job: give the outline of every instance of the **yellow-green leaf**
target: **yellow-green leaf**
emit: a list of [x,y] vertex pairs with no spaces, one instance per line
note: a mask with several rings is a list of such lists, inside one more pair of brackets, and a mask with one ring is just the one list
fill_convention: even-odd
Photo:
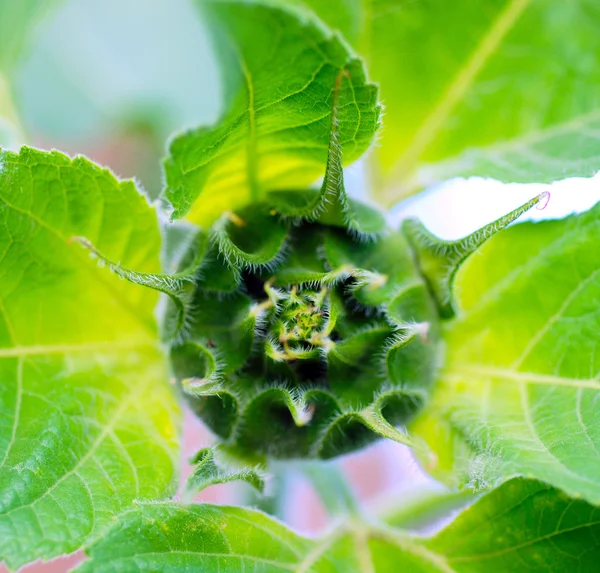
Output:
[[213,37],[223,74],[225,113],[215,126],[192,130],[179,136],[172,142],[165,166],[167,186],[165,195],[174,208],[173,218],[185,217],[202,225],[212,223],[219,215],[265,197],[266,192],[305,188],[325,173],[332,127],[332,107],[337,89],[337,136],[345,165],[356,159],[369,147],[379,123],[379,109],[376,86],[367,82],[361,61],[353,56],[345,43],[305,10],[288,6],[284,1],[252,0],[211,0],[199,2]]
[[589,176],[600,170],[600,97],[592,87],[600,81],[599,39],[600,5],[594,0],[555,1],[551,0],[457,0],[450,6],[443,1],[357,0],[304,0],[333,30],[340,30],[365,59],[372,78],[380,83],[382,100],[386,107],[384,134],[376,152],[381,198],[390,203],[435,182],[458,176],[485,176],[511,182],[548,182],[574,176]]
[[159,349],[153,315],[157,294],[123,281],[103,270],[72,237],[85,236],[114,260],[147,272],[159,272],[160,239],[156,213],[131,182],[119,182],[113,175],[81,157],[72,160],[57,152],[48,153],[25,148],[18,154],[0,151],[0,390],[0,558],[12,569],[38,558],[45,559],[78,549],[89,536],[96,535],[134,500],[160,498],[172,492],[176,481],[177,443],[177,407],[166,379],[166,369]]
[[500,478],[517,474],[541,479],[575,496],[581,496],[594,503],[600,503],[600,432],[598,400],[600,396],[600,354],[597,350],[600,325],[600,251],[597,246],[600,229],[600,204],[588,212],[561,220],[517,225],[494,237],[482,247],[478,256],[471,257],[457,274],[455,285],[457,316],[446,328],[446,363],[441,371],[429,407],[413,430],[423,435],[438,454],[440,471],[458,469],[463,480],[479,487],[493,485]]

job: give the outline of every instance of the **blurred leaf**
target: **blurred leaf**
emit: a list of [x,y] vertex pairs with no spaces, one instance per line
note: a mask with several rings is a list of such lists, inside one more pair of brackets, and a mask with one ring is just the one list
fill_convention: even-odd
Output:
[[339,89],[339,111],[337,119],[344,164],[357,159],[368,147],[379,124],[379,110],[376,87],[366,81],[361,61],[353,58],[338,37],[331,34],[305,11],[287,7],[284,3],[262,0],[243,2],[232,0],[215,0],[200,3],[212,33],[224,76],[225,114],[215,127],[195,129],[173,140],[165,166],[167,183],[165,195],[175,208],[174,219],[185,216],[192,221],[203,224],[210,223],[225,210],[231,210],[263,197],[267,191],[304,188],[325,173],[332,125],[332,106],[335,90]]
[[10,92],[10,86],[0,72],[0,148],[9,149],[16,149],[22,142],[23,136],[22,131]]
[[152,499],[169,495],[176,484],[177,446],[177,407],[166,381],[165,363],[158,347],[153,311],[158,295],[107,274],[71,237],[84,234],[110,257],[146,272],[158,272],[160,243],[156,214],[131,182],[119,182],[109,173],[81,157],[73,160],[57,152],[47,153],[23,148],[20,154],[0,152],[0,396],[0,557],[11,569],[39,558],[46,559],[78,549],[87,538],[96,535],[135,499]]
[[129,0],[125,3],[118,0],[65,0],[35,30],[25,57],[21,57],[12,77],[14,96],[23,123],[31,135],[32,140],[45,147],[84,153],[98,162],[109,165],[118,175],[136,177],[154,199],[163,187],[160,160],[164,153],[166,139],[185,126],[214,121],[219,111],[220,89],[216,67],[205,29],[191,0],[173,0],[149,4],[144,0]]
[[0,5],[0,71],[9,71],[16,62],[22,51],[31,31],[45,13],[52,7],[58,5],[61,0],[1,0]]
[[351,487],[346,478],[343,471],[336,462],[301,462],[296,469],[304,475],[312,486],[314,491],[319,497],[328,514],[333,517],[345,518],[349,516],[360,517],[360,510],[358,502]]
[[460,490],[441,490],[437,488],[433,491],[429,490],[415,491],[409,499],[404,499],[405,494],[398,495],[397,500],[387,497],[380,513],[380,517],[387,523],[396,528],[407,529],[420,532],[427,532],[438,528],[440,522],[447,523],[449,517],[476,501],[476,495],[471,491],[466,489]]
[[44,13],[61,0],[0,0],[0,148],[9,149],[15,149],[25,141],[23,129],[14,99],[11,75],[32,30]]
[[502,573],[543,571],[561,573],[567,571],[594,572],[600,556],[598,510],[584,502],[571,500],[559,492],[538,482],[517,479],[488,494],[460,515],[455,522],[433,537],[419,538],[388,526],[362,523],[348,519],[326,537],[317,540],[301,537],[273,519],[257,511],[240,508],[204,505],[184,506],[171,503],[143,504],[123,515],[107,535],[93,543],[87,551],[91,559],[78,569],[79,573],[104,573],[122,571],[182,571],[186,570],[236,572],[247,570],[273,573],[292,571],[296,573],[396,573],[403,570],[412,573],[473,573],[483,571]]
[[365,55],[370,75],[381,84],[381,96],[386,107],[384,136],[377,150],[378,168],[385,189],[381,195],[389,204],[432,183],[456,176],[484,176],[512,182],[548,182],[574,176],[590,176],[600,169],[600,95],[589,87],[600,82],[599,38],[600,6],[595,0],[556,2],[549,0],[455,1],[450,11],[446,3],[433,1],[403,2],[396,0],[305,0],[332,29],[340,29],[361,55]]
[[544,480],[574,496],[581,496],[594,503],[600,503],[600,428],[598,414],[600,355],[597,351],[597,340],[600,327],[600,252],[597,247],[600,219],[600,204],[588,212],[561,220],[517,225],[493,238],[481,248],[480,255],[467,260],[457,275],[454,289],[457,303],[457,318],[449,324],[445,334],[447,360],[433,392],[432,402],[413,429],[427,439],[439,456],[439,471],[458,469],[463,479],[476,487],[489,487],[501,476],[524,475]]

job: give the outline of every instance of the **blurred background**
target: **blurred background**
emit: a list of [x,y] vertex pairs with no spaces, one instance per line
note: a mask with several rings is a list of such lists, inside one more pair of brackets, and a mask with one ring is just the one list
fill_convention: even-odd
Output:
[[[53,147],[72,154],[82,153],[101,163],[107,164],[120,176],[138,178],[151,196],[155,197],[161,189],[161,175],[159,163],[169,135],[183,127],[214,122],[218,116],[220,93],[217,68],[211,55],[207,36],[190,0],[153,1],[151,10],[143,0],[105,0],[101,3],[90,0],[66,0],[42,3],[30,16],[38,20],[8,77],[19,122],[16,138],[43,148]],[[0,0],[8,5],[6,10],[16,11],[16,0]]]
[[[84,154],[123,177],[135,177],[152,198],[156,198],[162,187],[161,163],[170,135],[187,127],[215,122],[221,111],[219,73],[206,32],[191,0],[156,0],[151,3],[141,0],[65,0],[61,2],[37,0],[36,21],[26,40],[0,69],[0,146],[15,148],[24,143],[45,149],[56,148],[71,155]],[[551,201],[544,211],[532,211],[527,218],[561,217],[570,212],[585,210],[600,199],[600,178],[568,180],[552,185],[509,185],[478,179],[449,181],[395,207],[389,215],[395,223],[405,216],[419,216],[432,231],[445,238],[458,238],[500,216],[544,190],[551,190]],[[335,462],[348,477],[350,485],[365,507],[377,510],[388,504],[391,497],[411,502],[423,495],[443,491],[443,487],[424,475],[406,448],[391,442],[379,442],[368,449]],[[271,492],[286,491],[285,504],[269,499],[270,507],[278,516],[305,534],[317,533],[327,526],[326,514],[313,488],[300,472],[292,470],[277,474],[270,485]],[[182,460],[183,480],[189,471],[186,459],[211,441],[211,435],[187,412]],[[209,488],[197,499],[220,503],[257,503],[244,486],[228,485]],[[46,565],[32,564],[23,571],[59,572],[68,570],[78,559],[78,555]],[[363,165],[357,163],[348,170],[350,189],[358,196],[365,190]],[[1,23],[3,9],[19,10],[19,0],[0,0],[0,41],[10,33]],[[34,18],[26,6],[36,2],[23,2],[23,18]]]

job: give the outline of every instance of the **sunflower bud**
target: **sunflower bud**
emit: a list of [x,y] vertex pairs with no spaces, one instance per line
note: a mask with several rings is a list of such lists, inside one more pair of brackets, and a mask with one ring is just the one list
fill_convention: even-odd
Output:
[[170,297],[163,320],[164,338],[170,350],[172,371],[195,413],[219,436],[224,453],[259,462],[266,458],[329,458],[361,447],[380,437],[411,443],[398,427],[406,424],[425,401],[439,362],[440,317],[453,317],[452,282],[459,267],[480,245],[546,197],[543,193],[519,208],[459,241],[441,241],[415,220],[406,220],[399,231],[389,227],[379,212],[347,198],[341,181],[326,177],[321,191],[271,193],[264,202],[252,203],[235,213],[224,213],[209,230],[197,230],[179,264],[181,271],[168,275],[139,274],[105,258],[84,237],[75,238],[112,271],[131,282],[162,291]]
[[[340,185],[326,181],[321,192],[289,192],[269,195],[267,200],[224,215],[208,231],[200,231],[186,260],[197,260],[193,295],[188,302],[185,324],[171,350],[173,370],[194,410],[220,438],[228,450],[244,457],[263,456],[278,458],[303,457],[329,458],[358,448],[383,435],[407,443],[407,436],[395,426],[404,425],[425,400],[435,369],[438,351],[438,312],[427,283],[416,266],[414,251],[402,231],[389,228],[379,212],[348,199]],[[176,305],[170,307],[175,323]]]

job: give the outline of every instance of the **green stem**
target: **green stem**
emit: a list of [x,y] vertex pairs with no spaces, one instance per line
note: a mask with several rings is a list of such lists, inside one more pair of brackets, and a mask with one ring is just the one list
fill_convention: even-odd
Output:
[[[13,147],[19,147],[21,143],[25,141],[25,135],[13,97],[10,81],[4,73],[0,71],[0,147],[6,145]],[[11,137],[7,145],[4,137],[2,137],[4,130],[4,124],[5,124]]]
[[450,515],[455,511],[463,508],[476,500],[477,496],[473,491],[467,490],[460,491],[428,491],[414,492],[409,499],[391,498],[387,497],[376,504],[381,509],[377,512],[380,519],[396,528],[412,530],[418,530],[433,525],[441,519]]
[[315,491],[319,496],[329,515],[334,516],[349,516],[347,515],[359,516],[361,512],[357,501],[349,485],[342,472],[336,463],[330,462],[308,462],[301,465],[302,472],[310,481]]
[[286,516],[285,512],[287,506],[290,482],[290,472],[285,463],[280,463],[274,462],[268,467],[269,479],[270,484],[266,492],[259,494],[255,489],[245,488],[243,492],[245,496],[242,501],[242,505],[252,506],[284,522]]

